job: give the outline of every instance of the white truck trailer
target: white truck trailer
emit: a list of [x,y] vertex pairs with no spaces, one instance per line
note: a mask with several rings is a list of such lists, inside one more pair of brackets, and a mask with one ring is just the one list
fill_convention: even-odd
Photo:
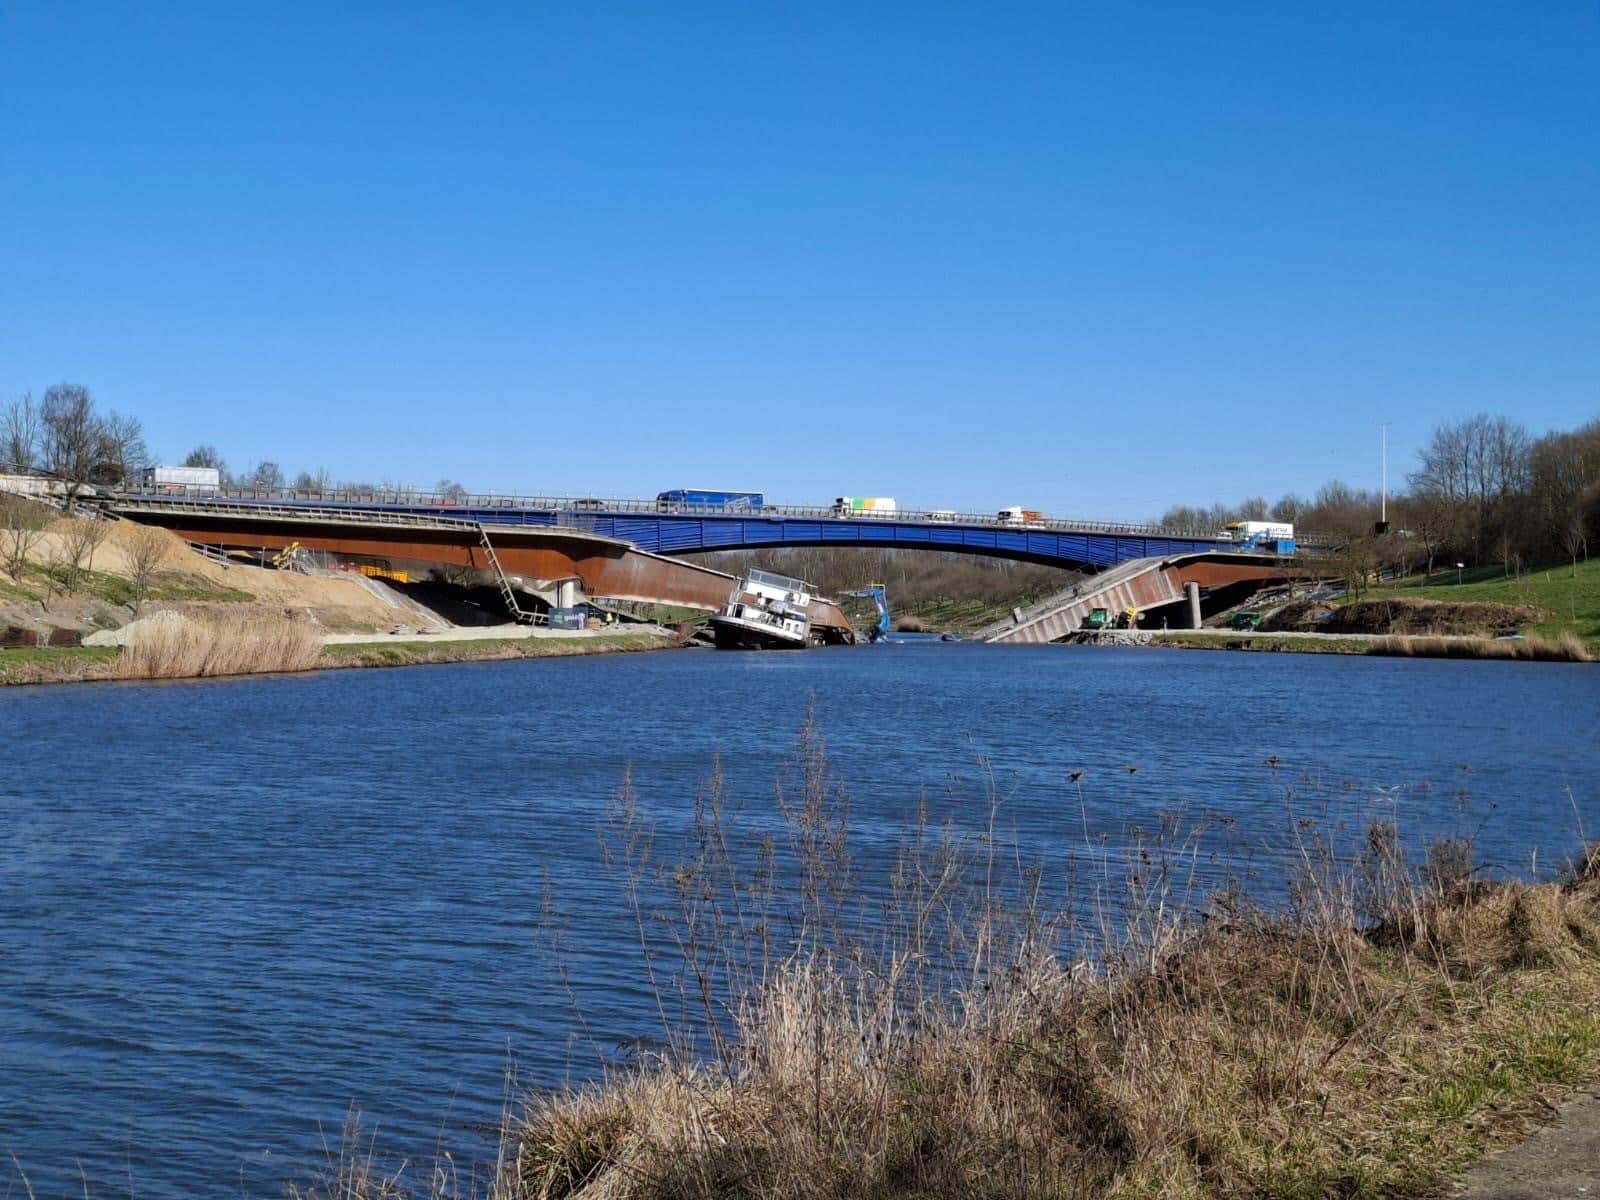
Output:
[[213,494],[220,490],[221,484],[220,470],[212,467],[156,466],[143,469],[140,473],[138,482],[144,491],[168,494]]

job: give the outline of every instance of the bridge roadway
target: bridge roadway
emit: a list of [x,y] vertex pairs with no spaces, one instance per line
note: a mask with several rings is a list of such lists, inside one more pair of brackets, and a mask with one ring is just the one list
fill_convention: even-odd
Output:
[[[498,527],[564,528],[625,542],[646,553],[674,555],[709,551],[794,546],[901,548],[962,552],[1034,562],[1084,572],[1098,572],[1133,559],[1225,550],[1212,531],[1171,531],[1156,525],[1047,519],[1020,525],[1003,522],[994,516],[921,511],[898,512],[888,517],[837,517],[829,507],[766,506],[756,509],[668,506],[653,500],[613,500],[502,496],[469,497],[459,500],[427,494],[333,493],[319,498],[291,492],[246,491],[229,491],[222,497],[238,504],[264,503],[280,509],[304,506],[320,509],[357,508],[362,510],[451,517]],[[115,499],[117,505],[157,497],[126,492]],[[194,503],[182,497],[159,497],[168,503]],[[1303,543],[1312,549],[1320,543],[1314,536]]]
[[[398,509],[366,510],[353,505],[335,506],[121,495],[108,501],[108,507],[124,518],[169,529],[192,543],[259,550],[280,550],[292,544],[349,558],[376,560],[398,568],[466,568],[490,580],[495,569],[481,540],[486,534],[514,589],[532,593],[547,592],[559,581],[578,578],[588,597],[669,605],[713,612],[725,602],[737,581],[731,574],[641,550],[623,541],[586,530],[563,526],[479,521],[463,510],[415,512]],[[812,626],[829,642],[854,641],[853,627],[835,603],[817,597],[811,610]]]

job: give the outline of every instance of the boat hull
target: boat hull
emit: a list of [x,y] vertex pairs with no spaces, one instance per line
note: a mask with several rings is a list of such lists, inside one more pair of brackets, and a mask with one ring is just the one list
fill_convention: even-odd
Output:
[[711,618],[711,626],[716,649],[740,650],[805,649],[809,640],[803,635],[797,636],[768,626],[719,615]]

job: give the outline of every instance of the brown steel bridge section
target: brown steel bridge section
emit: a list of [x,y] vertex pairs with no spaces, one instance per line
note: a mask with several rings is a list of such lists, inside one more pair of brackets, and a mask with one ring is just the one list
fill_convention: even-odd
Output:
[[1221,551],[1217,552],[1131,560],[1098,575],[1022,613],[1020,619],[999,622],[973,636],[988,642],[1035,643],[1056,641],[1084,628],[1084,619],[1096,608],[1105,608],[1115,615],[1131,608],[1140,613],[1183,601],[1185,584],[1196,583],[1203,595],[1232,588],[1247,590],[1298,580],[1309,581],[1325,574],[1306,565],[1272,555]]
[[[495,568],[482,541],[486,537],[514,589],[539,590],[557,581],[578,577],[590,597],[676,606],[710,612],[724,604],[737,580],[734,576],[703,566],[640,550],[627,542],[571,528],[512,525],[480,525],[475,522],[381,511],[130,499],[109,506],[119,515],[140,523],[160,526],[191,542],[239,549],[277,551],[294,544],[347,559],[384,561],[398,569],[422,567],[459,568],[492,574]],[[812,604],[812,623],[831,641],[854,641],[853,627],[835,603],[818,598]]]

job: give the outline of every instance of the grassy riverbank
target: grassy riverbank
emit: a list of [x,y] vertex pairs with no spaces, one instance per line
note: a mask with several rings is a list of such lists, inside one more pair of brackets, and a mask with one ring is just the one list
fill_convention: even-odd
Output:
[[492,639],[465,641],[391,640],[331,645],[325,648],[321,665],[327,667],[388,667],[460,662],[494,661],[596,654],[636,652],[672,648],[680,644],[676,636],[640,633],[592,636]]
[[1235,916],[1207,930],[1135,951],[1105,973],[1022,955],[974,994],[893,1016],[891,998],[853,974],[812,958],[779,971],[740,1021],[737,1074],[668,1064],[617,1076],[601,1087],[540,1102],[522,1125],[510,1196],[666,1200],[670,1197],[1024,1197],[1385,1197],[1430,1195],[1449,1174],[1518,1135],[1545,1104],[1600,1068],[1600,935],[1593,879],[1572,888],[1461,887],[1405,899],[1383,924],[1366,930],[1332,913]]
[[1371,646],[1377,639],[1357,637],[1330,637],[1312,634],[1262,634],[1221,630],[1150,631],[1151,645],[1175,648],[1207,650],[1237,650],[1261,652],[1359,655],[1368,653]]
[[1554,640],[1566,633],[1600,650],[1600,558],[1577,563],[1549,564],[1509,576],[1500,565],[1461,571],[1459,584],[1455,570],[1437,572],[1430,580],[1415,576],[1393,586],[1363,590],[1361,600],[1421,600],[1534,606],[1541,612],[1523,632]]
[[310,653],[270,654],[235,661],[231,667],[184,666],[178,655],[154,657],[140,663],[132,652],[112,647],[85,647],[0,651],[0,686],[50,683],[89,682],[117,679],[190,678],[366,667],[390,667],[461,662],[472,662],[647,651],[678,646],[677,638],[656,634],[617,634],[600,637],[556,637],[435,642],[387,640],[333,645]]
[[0,686],[81,681],[111,678],[113,668],[120,652],[115,648],[71,647],[73,648],[0,650]]
[[1221,630],[1153,631],[1150,644],[1174,648],[1216,650],[1238,650],[1258,652],[1445,658],[1509,661],[1591,662],[1596,653],[1568,633],[1552,639],[1537,636],[1503,639],[1492,638],[1384,635],[1378,636],[1257,633]]

